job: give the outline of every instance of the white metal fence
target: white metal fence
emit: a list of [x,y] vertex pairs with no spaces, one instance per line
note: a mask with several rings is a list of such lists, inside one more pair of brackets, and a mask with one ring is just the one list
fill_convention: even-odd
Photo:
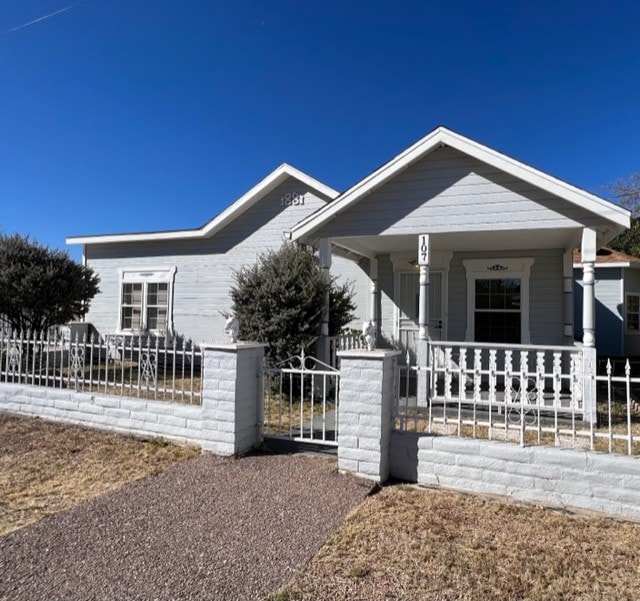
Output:
[[263,432],[266,437],[284,438],[300,442],[309,442],[333,446],[337,446],[338,431],[339,371],[313,357],[305,355],[304,350],[300,355],[288,359],[275,367],[265,367],[263,373]]
[[56,333],[18,334],[0,333],[0,383],[18,383],[116,395],[193,404],[201,404],[201,351],[189,341],[171,340],[145,335],[117,335],[65,338]]
[[[603,374],[596,374],[596,365],[584,365],[580,348],[489,345],[445,342],[430,342],[426,370],[408,364],[399,368],[394,419],[395,429],[516,442],[522,445],[546,445],[631,454],[640,454],[640,405],[637,400],[640,394],[640,377],[631,377],[630,363],[626,362],[624,374],[615,373],[609,362]],[[595,386],[596,396],[595,417],[585,412],[585,388]]]

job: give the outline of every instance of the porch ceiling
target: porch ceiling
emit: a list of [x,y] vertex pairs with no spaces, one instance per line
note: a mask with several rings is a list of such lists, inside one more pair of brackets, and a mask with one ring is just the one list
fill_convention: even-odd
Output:
[[[491,251],[524,250],[558,248],[569,249],[579,246],[582,229],[576,228],[557,229],[522,230],[506,230],[498,231],[430,234],[432,250],[459,251]],[[355,236],[332,239],[335,244],[362,255],[370,257],[383,254],[417,251],[418,236],[414,234],[400,235]]]

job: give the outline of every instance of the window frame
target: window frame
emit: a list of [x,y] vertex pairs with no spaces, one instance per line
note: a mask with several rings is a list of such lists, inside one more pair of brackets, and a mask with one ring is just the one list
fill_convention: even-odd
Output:
[[[522,258],[504,258],[474,259],[462,260],[466,272],[467,286],[467,320],[465,336],[465,342],[475,342],[476,283],[477,280],[504,279],[520,279],[520,344],[526,345],[531,343],[529,315],[530,277],[531,267],[535,261],[531,256]],[[481,344],[512,345],[517,343],[483,343]]]
[[[624,312],[625,334],[634,335],[640,335],[640,293],[630,292],[625,292]],[[638,315],[638,329],[629,329],[629,313],[633,313]],[[638,304],[638,310],[636,311],[630,312],[628,308],[628,301],[630,297],[636,297]]]
[[[173,335],[174,331],[173,322],[173,298],[175,275],[177,267],[126,268],[119,268],[119,295],[116,334],[128,334],[140,332],[159,334]],[[167,284],[166,328],[148,329],[148,307],[149,284]],[[140,329],[122,327],[122,313],[125,306],[123,302],[123,292],[125,284],[142,284],[140,309],[141,313]]]

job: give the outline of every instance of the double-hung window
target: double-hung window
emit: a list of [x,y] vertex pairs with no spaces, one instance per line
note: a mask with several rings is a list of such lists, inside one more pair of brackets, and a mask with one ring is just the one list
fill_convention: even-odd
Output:
[[640,294],[627,293],[625,300],[625,313],[626,331],[629,333],[640,333]]
[[487,343],[530,344],[529,317],[529,285],[531,268],[534,263],[534,258],[520,258],[474,259],[463,260],[467,278],[467,319],[466,340]]
[[173,287],[175,268],[161,268],[159,269],[137,270],[122,269],[120,273],[121,286],[120,291],[120,305],[118,330],[135,332],[139,331],[159,333],[172,333],[172,315]]
[[475,282],[474,341],[479,342],[510,343],[520,344],[521,340],[521,280],[517,278],[501,278],[485,279],[477,278]]

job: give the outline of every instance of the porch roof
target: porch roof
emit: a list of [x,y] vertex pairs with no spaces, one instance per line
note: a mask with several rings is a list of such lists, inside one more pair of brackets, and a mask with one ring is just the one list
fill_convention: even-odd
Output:
[[[437,234],[438,245],[447,248],[459,248],[461,244],[469,249],[484,248],[523,248],[562,247],[569,248],[571,244],[577,245],[578,232],[583,225],[598,230],[599,244],[603,244],[630,225],[630,215],[627,210],[459,134],[444,127],[438,127],[430,133],[294,227],[291,232],[291,239],[310,242],[317,238],[328,235],[342,240],[345,247],[369,257],[374,252],[393,252],[405,246],[420,233]],[[522,224],[511,227],[507,224],[499,224],[484,231],[447,231],[446,224],[440,223],[434,229],[432,221],[425,221],[421,231],[406,232],[407,236],[389,235],[396,232],[365,232],[354,226],[345,227],[337,217],[380,190],[385,185],[422,159],[441,148],[450,148],[558,199],[572,212],[584,216],[560,226],[556,223],[537,224],[535,229],[523,228]],[[496,229],[502,230],[496,237]]]

